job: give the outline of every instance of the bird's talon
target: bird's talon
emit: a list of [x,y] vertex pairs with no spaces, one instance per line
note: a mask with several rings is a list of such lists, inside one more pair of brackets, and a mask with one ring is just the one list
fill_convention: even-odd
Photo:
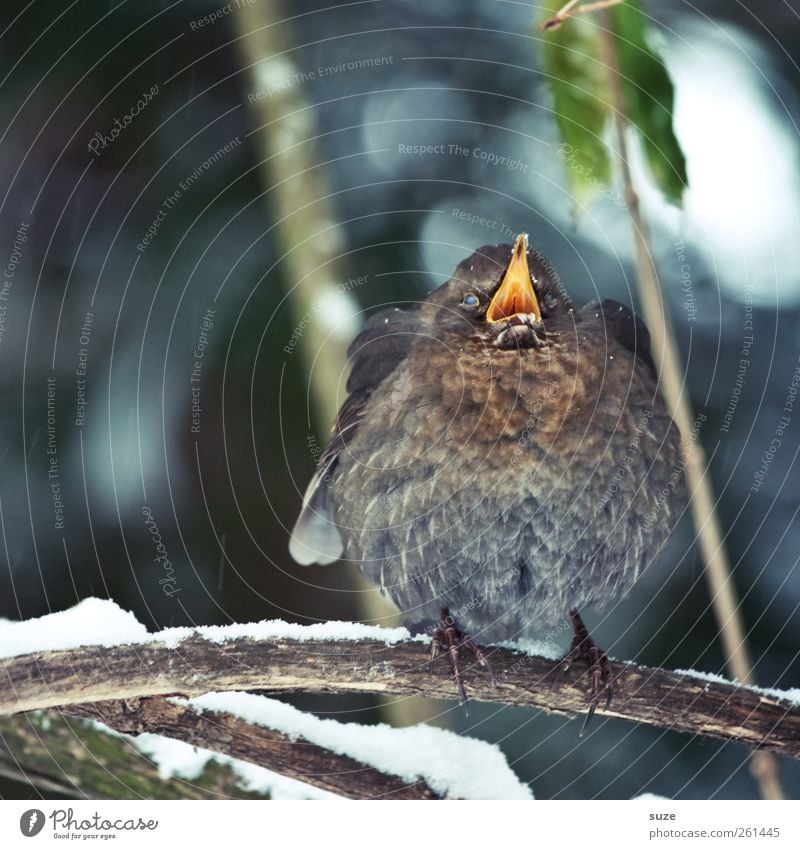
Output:
[[569,650],[557,668],[557,673],[553,686],[555,688],[562,674],[568,671],[575,660],[582,658],[586,660],[591,684],[587,692],[588,710],[581,728],[580,736],[583,736],[597,708],[602,692],[606,691],[605,709],[609,709],[613,695],[607,654],[595,644],[577,610],[573,608],[570,613],[575,633]]
[[458,688],[461,700],[467,716],[469,716],[468,699],[461,672],[459,661],[459,651],[462,646],[468,649],[473,655],[478,663],[487,670],[490,680],[490,685],[493,689],[496,684],[491,668],[484,653],[472,640],[469,635],[457,628],[454,621],[447,608],[442,609],[442,618],[438,623],[433,636],[431,654],[429,665],[429,674],[432,673],[434,662],[438,656],[443,646],[446,646],[454,681]]
[[428,674],[432,676],[434,663],[441,650],[441,644],[435,633],[432,641],[431,652],[428,669]]
[[579,737],[583,737],[588,726],[590,721],[594,715],[596,708],[596,702],[590,700],[589,708],[586,714],[579,733]]
[[461,698],[461,702],[465,710],[465,714],[469,717],[469,702],[463,682],[460,677],[457,680]]

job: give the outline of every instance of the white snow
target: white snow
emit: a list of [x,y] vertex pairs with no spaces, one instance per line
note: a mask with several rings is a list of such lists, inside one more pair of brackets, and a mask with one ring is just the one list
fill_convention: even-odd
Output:
[[[270,698],[242,692],[212,693],[192,699],[172,698],[174,702],[200,712],[209,711],[228,712],[250,723],[285,733],[290,739],[310,742],[412,783],[422,778],[436,793],[450,798],[473,799],[529,800],[534,798],[530,788],[515,776],[502,752],[492,744],[425,725],[399,729],[385,725],[367,726],[322,719]],[[336,799],[336,795],[253,764],[176,740],[149,733],[132,736],[120,733],[99,722],[92,722],[93,726],[111,735],[127,741],[156,765],[162,780],[178,777],[190,781],[197,779],[210,762],[228,766],[240,779],[238,786],[247,791],[267,794],[274,799]]]
[[0,620],[0,657],[8,657],[35,652],[75,648],[87,645],[98,645],[108,647],[116,645],[143,642],[149,637],[146,627],[136,619],[133,613],[122,610],[114,601],[89,598],[66,610],[23,621]]
[[501,642],[497,644],[513,651],[520,652],[524,655],[539,656],[553,660],[558,660],[563,657],[564,651],[552,640],[548,640],[526,639],[525,638]]
[[212,693],[197,698],[172,700],[201,712],[207,710],[229,712],[248,722],[284,733],[293,740],[303,739],[341,755],[345,755],[385,773],[396,775],[411,784],[422,778],[436,793],[450,798],[473,799],[530,800],[534,797],[529,787],[520,782],[497,746],[426,725],[397,729],[384,724],[369,726],[318,718],[277,700],[242,692]]
[[690,676],[703,681],[740,687],[768,697],[790,702],[800,707],[800,688],[793,688],[786,690],[749,685],[745,685],[740,683],[734,679],[732,680],[715,673],[700,672],[692,669],[677,669],[673,671],[677,674]]
[[406,628],[386,628],[349,622],[333,621],[308,625],[301,625],[280,620],[265,620],[255,623],[245,623],[222,626],[200,626],[192,628],[169,628],[157,633],[150,635],[150,641],[163,642],[169,647],[175,646],[188,637],[194,635],[198,635],[214,643],[223,643],[231,639],[248,638],[259,640],[281,639],[304,640],[349,640],[372,639],[391,645],[409,639],[411,635]]
[[388,628],[336,621],[303,626],[278,620],[220,626],[177,627],[150,634],[133,613],[124,610],[111,600],[87,598],[67,610],[24,621],[0,620],[0,659],[36,652],[63,650],[92,645],[109,646],[164,642],[167,647],[175,647],[194,634],[217,644],[238,638],[312,640],[346,640],[375,639],[390,645],[411,638],[406,628]]
[[120,733],[99,722],[93,721],[91,725],[105,733],[124,740],[154,763],[158,770],[160,778],[165,781],[175,778],[180,778],[191,782],[199,778],[209,763],[215,763],[229,767],[238,778],[237,786],[245,791],[263,794],[278,800],[337,799],[336,795],[273,772],[267,769],[232,757],[193,746],[185,742],[148,733],[132,736]]

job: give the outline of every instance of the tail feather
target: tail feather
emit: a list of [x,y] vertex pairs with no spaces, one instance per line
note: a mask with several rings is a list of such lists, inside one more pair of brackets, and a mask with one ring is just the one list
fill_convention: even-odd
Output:
[[323,481],[326,470],[314,476],[306,492],[302,509],[293,529],[289,544],[289,551],[292,557],[298,564],[306,566],[314,564],[327,565],[336,561],[342,556],[344,549],[342,538],[333,516],[333,504],[329,488]]

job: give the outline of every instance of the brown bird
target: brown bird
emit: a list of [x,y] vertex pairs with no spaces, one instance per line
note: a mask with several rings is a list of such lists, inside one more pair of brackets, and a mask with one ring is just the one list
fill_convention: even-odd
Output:
[[485,643],[553,629],[568,611],[576,633],[561,669],[583,656],[589,662],[589,720],[603,692],[612,697],[606,655],[594,644],[577,610],[589,605],[601,609],[623,597],[664,544],[684,504],[680,438],[660,396],[646,326],[625,306],[610,299],[575,309],[551,264],[520,235],[514,245],[484,246],[458,265],[452,278],[412,309],[382,311],[371,318],[350,348],[348,393],[308,490],[290,542],[291,556],[302,565],[349,559],[397,605],[409,627],[438,622],[433,636],[432,659],[445,648],[464,700],[458,648],[467,647],[485,667],[487,661],[470,637]]

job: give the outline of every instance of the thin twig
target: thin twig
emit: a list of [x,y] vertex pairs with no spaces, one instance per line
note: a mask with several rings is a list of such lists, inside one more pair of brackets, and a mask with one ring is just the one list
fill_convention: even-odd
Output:
[[[626,141],[626,132],[629,122],[620,73],[616,38],[608,10],[601,12],[601,45],[614,115],[615,132],[626,200],[632,225],[636,256],[637,278],[645,319],[649,329],[661,379],[661,389],[684,440],[685,475],[690,495],[690,507],[703,559],[712,602],[728,667],[733,677],[746,684],[755,683],[737,592],[732,577],[704,452],[697,441],[687,441],[687,436],[694,431],[695,418],[688,395],[684,388],[680,361],[670,317],[662,298],[662,290],[654,260],[650,232],[641,210],[630,167]],[[753,757],[753,772],[765,798],[784,799],[776,761],[768,753],[756,752]]]
[[580,6],[576,5],[582,0],[570,0],[553,16],[540,24],[540,29],[544,31],[549,31],[557,28],[567,20],[575,16],[594,12],[610,8],[624,2],[626,0],[597,0]]

